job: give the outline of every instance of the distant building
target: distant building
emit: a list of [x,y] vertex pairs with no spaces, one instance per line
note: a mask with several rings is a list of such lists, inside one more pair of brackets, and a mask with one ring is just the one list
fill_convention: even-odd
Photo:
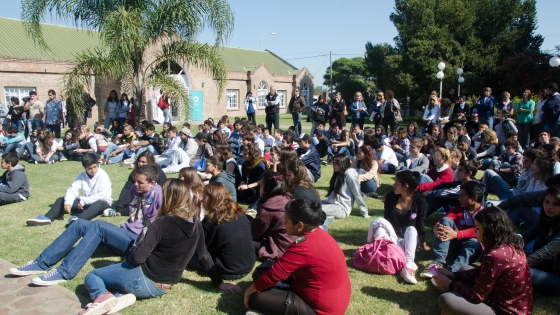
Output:
[[[218,95],[218,90],[211,75],[204,70],[188,65],[183,65],[178,62],[171,62],[169,66],[170,74],[178,77],[183,81],[191,97],[192,104],[190,121],[201,121],[209,117],[218,118],[226,114],[231,117],[245,115],[244,99],[248,90],[259,98],[259,107],[264,105],[263,100],[272,84],[276,87],[278,94],[282,96],[281,107],[286,108],[295,87],[300,87],[309,104],[313,99],[313,75],[305,68],[300,70],[270,51],[260,51],[227,47],[219,47],[229,71],[225,90],[221,92],[220,101]],[[37,91],[39,99],[46,101],[48,89],[54,89],[58,95],[62,94],[64,73],[71,69],[76,55],[81,52],[99,46],[99,40],[96,31],[86,31],[71,27],[43,24],[42,28],[44,37],[49,46],[48,51],[33,42],[25,32],[22,21],[0,17],[0,89],[0,101],[9,105],[11,96],[23,98],[32,90]],[[131,98],[131,91],[122,91],[119,83],[111,79],[105,81],[93,79],[89,92],[99,105],[94,107],[93,116],[88,122],[93,122],[102,118],[98,108],[108,96],[110,91],[114,89],[119,93],[126,92]],[[157,100],[160,91],[147,90],[146,94],[148,107],[146,112],[149,119],[161,120],[162,114],[152,100]],[[257,110],[257,115],[264,114],[264,110]]]

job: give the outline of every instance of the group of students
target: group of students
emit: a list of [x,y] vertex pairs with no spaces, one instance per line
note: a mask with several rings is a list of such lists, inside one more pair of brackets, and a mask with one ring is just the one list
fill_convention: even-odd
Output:
[[[438,301],[442,309],[449,314],[510,313],[529,313],[533,306],[531,287],[547,294],[558,294],[559,267],[555,265],[560,249],[556,246],[560,224],[560,184],[558,148],[560,144],[545,128],[531,147],[520,147],[514,132],[500,145],[491,126],[482,122],[474,135],[459,121],[435,120],[420,131],[415,121],[387,136],[382,125],[363,128],[358,120],[350,131],[342,130],[337,122],[332,122],[328,131],[323,122],[315,122],[313,133],[294,136],[293,132],[277,130],[271,135],[270,130],[243,119],[230,126],[227,116],[216,125],[208,119],[193,138],[188,123],[182,127],[180,139],[174,126],[166,125],[161,136],[147,123],[131,135],[144,131],[139,142],[122,150],[131,152],[134,168],[117,201],[111,201],[111,185],[107,174],[99,167],[100,163],[111,163],[110,153],[100,158],[92,152],[79,152],[85,170],[46,214],[27,221],[30,226],[48,224],[70,212],[67,230],[36,259],[21,267],[10,270],[14,275],[45,274],[32,280],[36,285],[50,285],[73,279],[101,241],[125,257],[127,261],[92,271],[86,278],[86,286],[93,301],[83,314],[112,313],[132,304],[137,299],[161,296],[177,283],[185,266],[204,269],[218,288],[240,292],[239,286],[222,281],[242,278],[252,271],[256,260],[263,262],[253,274],[254,282],[245,292],[245,305],[250,309],[267,314],[343,314],[350,300],[350,284],[344,255],[324,225],[326,217],[346,218],[356,202],[362,217],[369,217],[365,197],[378,198],[379,173],[395,173],[394,189],[385,196],[383,217],[372,221],[367,240],[388,239],[402,248],[406,260],[399,274],[407,283],[417,283],[415,253],[418,247],[433,252],[433,261],[419,274],[444,292]],[[333,170],[326,199],[322,200],[313,184],[321,177],[321,158],[326,157]],[[438,210],[445,214],[432,229],[436,240],[429,246],[426,241],[425,218]],[[120,228],[103,221],[88,221],[99,215],[130,217]],[[179,179],[165,179],[169,167],[179,167]],[[56,269],[51,269],[79,238],[83,238]],[[6,169],[13,174],[17,164],[7,155]],[[485,199],[492,190],[502,202],[490,203]],[[515,235],[514,223],[528,228],[523,235]],[[248,203],[257,210],[250,214],[236,202]],[[144,276],[143,286],[131,287],[131,282]],[[474,180],[478,170],[485,170],[481,181]],[[174,161],[177,156],[187,155],[182,161]],[[471,267],[476,260],[481,262],[480,267]]]

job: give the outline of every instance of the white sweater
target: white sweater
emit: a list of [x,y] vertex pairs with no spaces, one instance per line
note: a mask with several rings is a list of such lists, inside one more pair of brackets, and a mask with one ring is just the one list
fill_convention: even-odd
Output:
[[[85,171],[79,174],[72,184],[67,190],[64,202],[65,205],[72,205],[75,199],[79,197],[81,206],[93,204],[95,201],[104,200],[110,205],[112,204],[112,196],[111,182],[109,177],[103,169],[99,168],[96,175],[91,179]],[[81,191],[81,198],[79,196]]]

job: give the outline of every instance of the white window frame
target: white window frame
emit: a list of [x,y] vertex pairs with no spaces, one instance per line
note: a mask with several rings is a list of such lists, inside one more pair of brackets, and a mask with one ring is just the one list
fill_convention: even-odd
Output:
[[306,83],[303,83],[300,88],[300,95],[304,97],[306,102],[306,104],[308,107],[310,103],[309,100],[309,89]]
[[287,91],[285,90],[277,90],[278,97],[280,98],[280,102],[279,104],[281,108],[285,108],[286,106],[286,101]]
[[11,97],[15,96],[16,97],[20,100],[20,104],[23,105],[23,103],[22,99],[25,97],[29,96],[29,92],[32,91],[36,91],[36,87],[11,87],[7,86],[9,87],[4,87],[5,100],[5,104],[8,108],[11,107]]
[[227,89],[226,92],[226,109],[229,110],[234,110],[239,109],[239,90],[237,89]]
[[268,93],[268,86],[267,82],[263,81],[261,81],[258,86],[258,108],[262,108],[266,107],[266,96]]

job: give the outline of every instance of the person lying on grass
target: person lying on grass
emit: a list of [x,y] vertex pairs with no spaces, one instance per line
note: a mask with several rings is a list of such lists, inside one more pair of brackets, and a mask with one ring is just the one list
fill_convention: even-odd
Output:
[[180,281],[184,270],[191,257],[196,253],[198,259],[210,276],[214,285],[221,290],[242,292],[242,288],[232,283],[224,283],[209,254],[206,249],[202,224],[196,216],[196,211],[190,191],[185,182],[179,179],[169,179],[164,182],[162,204],[155,220],[150,224],[145,236],[137,238],[126,256],[126,261],[117,263],[91,271],[85,278],[84,284],[93,302],[87,305],[84,311],[79,315],[114,313],[133,304],[138,297],[144,299],[162,296]]
[[[119,256],[125,255],[134,241],[143,230],[144,226],[154,219],[161,204],[162,193],[161,188],[156,182],[159,175],[155,165],[145,165],[136,170],[135,185],[131,188],[129,196],[130,200],[129,206],[130,218],[119,227],[105,221],[99,220],[94,221],[78,219],[72,224],[35,259],[18,268],[12,268],[8,271],[13,275],[22,276],[47,273],[39,277],[33,278],[32,282],[36,285],[45,286],[54,285],[74,278],[98,247],[102,243],[116,252]],[[56,268],[51,270],[52,266],[63,258],[62,263]],[[74,248],[74,244],[81,238],[80,242]],[[83,158],[87,159],[87,155]]]
[[54,219],[62,217],[66,214],[72,214],[68,220],[67,224],[69,225],[76,220],[80,219],[90,220],[103,213],[103,211],[111,207],[112,201],[112,192],[110,179],[106,172],[100,168],[97,154],[89,152],[82,154],[81,163],[85,170],[81,173],[78,176],[67,190],[65,196],[57,199],[45,215],[40,215],[33,219],[28,219],[25,223],[29,226],[33,226],[50,225]]

